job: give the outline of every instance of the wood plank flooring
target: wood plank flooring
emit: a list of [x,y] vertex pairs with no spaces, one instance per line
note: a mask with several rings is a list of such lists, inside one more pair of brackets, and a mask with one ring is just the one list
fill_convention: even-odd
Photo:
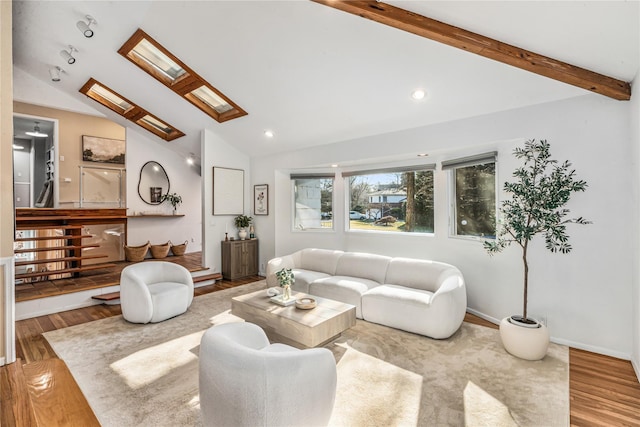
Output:
[[[571,348],[570,353],[570,384],[571,426],[640,426],[640,386],[630,362]],[[36,417],[29,402],[27,386],[23,370],[23,364],[34,364],[26,369],[31,374],[39,369],[36,362],[54,359],[59,360],[47,342],[42,336],[44,332],[121,314],[120,305],[99,305],[16,322],[17,354],[21,361],[0,368],[0,426],[37,426]],[[245,279],[233,281],[222,280],[213,284],[194,289],[197,296],[237,286],[261,279],[261,276],[253,276]],[[475,316],[467,314],[465,321],[493,328],[497,326]],[[63,362],[61,367],[51,369],[50,374],[53,378],[64,377],[69,372]],[[84,425],[94,425],[89,417]],[[45,424],[49,425],[66,425],[64,424]],[[43,366],[42,371],[48,370]]]

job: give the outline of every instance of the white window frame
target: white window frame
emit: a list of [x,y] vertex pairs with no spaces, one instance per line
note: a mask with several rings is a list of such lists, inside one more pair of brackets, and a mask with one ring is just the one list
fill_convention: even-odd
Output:
[[460,239],[481,242],[494,239],[496,237],[487,237],[467,235],[457,235],[457,228],[456,191],[455,189],[456,179],[455,173],[457,169],[481,164],[494,163],[494,182],[495,204],[494,208],[496,219],[496,234],[498,225],[497,222],[499,205],[498,152],[494,151],[465,157],[448,160],[442,162],[442,170],[447,172],[447,181],[449,201],[448,205],[449,209],[448,215],[449,221],[449,238]]
[[[319,233],[335,232],[336,219],[335,192],[336,177],[335,173],[317,173],[301,174],[291,173],[290,178],[291,210],[291,232],[321,232]],[[297,215],[296,202],[296,179],[332,179],[333,181],[331,196],[332,216],[332,227],[321,227],[301,228],[300,224],[296,224]]]

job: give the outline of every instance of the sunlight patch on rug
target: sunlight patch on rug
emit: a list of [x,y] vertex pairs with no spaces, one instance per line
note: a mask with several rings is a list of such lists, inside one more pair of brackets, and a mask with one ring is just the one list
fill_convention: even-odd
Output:
[[110,365],[111,369],[121,377],[130,388],[135,389],[146,386],[169,374],[176,369],[193,362],[197,363],[198,357],[190,350],[199,346],[204,330],[183,336],[142,349],[114,362]]
[[492,396],[480,387],[470,381],[464,389],[465,426],[470,427],[492,426],[493,427],[517,427],[517,423],[513,419],[507,406],[499,400]]
[[[420,406],[422,384],[423,380],[421,376],[412,372],[358,351],[352,348],[347,348],[346,352],[341,358],[337,365],[338,377],[335,406],[329,426],[371,426],[375,425],[398,426],[414,426],[418,424],[418,417]],[[366,399],[354,399],[355,396],[366,396]]]

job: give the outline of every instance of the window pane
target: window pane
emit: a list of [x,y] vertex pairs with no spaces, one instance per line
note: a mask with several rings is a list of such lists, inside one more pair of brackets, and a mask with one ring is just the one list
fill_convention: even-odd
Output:
[[174,130],[171,127],[149,115],[146,115],[140,119],[140,121],[165,133],[170,133]]
[[202,102],[203,102],[215,110],[219,113],[223,113],[232,109],[233,107],[229,104],[221,97],[214,92],[206,86],[202,86],[197,89],[192,91],[191,93]]
[[455,234],[466,236],[495,237],[496,208],[495,183],[495,162],[482,164],[458,168],[454,169],[455,179]]
[[98,95],[108,102],[112,104],[113,106],[118,108],[124,112],[129,110],[133,106],[112,92],[97,84],[92,84],[90,91]]
[[171,79],[171,80],[175,80],[187,72],[179,65],[158,49],[151,43],[145,39],[143,39],[133,48],[132,53],[134,54]]
[[434,229],[433,176],[432,169],[422,171],[398,172],[362,175],[355,175],[348,177],[350,201],[349,206],[349,230],[370,230],[394,232],[413,232],[432,233]]
[[333,229],[333,178],[310,178],[308,179],[292,179],[294,187],[294,201],[295,205],[294,224],[295,229]]

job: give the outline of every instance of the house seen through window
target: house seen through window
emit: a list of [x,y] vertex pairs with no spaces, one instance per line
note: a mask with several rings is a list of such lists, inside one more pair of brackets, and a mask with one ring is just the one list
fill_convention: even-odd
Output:
[[410,167],[392,169],[350,172],[342,173],[346,177],[349,194],[349,202],[348,229],[353,230],[362,230],[396,232],[434,233],[434,208],[433,173],[434,165],[421,165]]

